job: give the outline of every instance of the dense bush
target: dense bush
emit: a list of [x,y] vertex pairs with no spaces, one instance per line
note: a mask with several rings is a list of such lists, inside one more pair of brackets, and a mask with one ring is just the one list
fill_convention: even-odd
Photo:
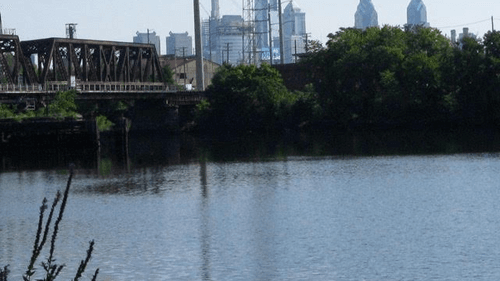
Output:
[[207,90],[207,94],[210,98],[210,102],[204,102],[198,105],[198,121],[203,129],[210,130],[232,132],[241,132],[271,130],[288,126],[293,119],[294,110],[297,110],[296,104],[299,99],[305,108],[309,105],[305,101],[309,96],[303,93],[290,93],[285,87],[281,76],[278,71],[266,63],[259,67],[252,65],[241,65],[237,66],[223,65],[219,70]]

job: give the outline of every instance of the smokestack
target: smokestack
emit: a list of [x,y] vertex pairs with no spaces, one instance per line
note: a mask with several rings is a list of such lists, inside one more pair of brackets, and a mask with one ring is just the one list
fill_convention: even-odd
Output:
[[212,4],[211,17],[214,19],[218,19],[220,18],[219,5],[219,0],[212,0],[211,3]]
[[2,24],[1,13],[0,14],[0,35],[4,34],[3,33],[3,28]]

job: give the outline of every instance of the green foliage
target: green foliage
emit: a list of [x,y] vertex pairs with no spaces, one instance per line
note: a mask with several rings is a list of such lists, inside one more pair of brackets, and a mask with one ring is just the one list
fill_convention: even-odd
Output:
[[3,119],[14,118],[15,114],[15,113],[11,106],[10,106],[6,104],[0,104],[0,118]]
[[375,27],[364,30],[354,29],[342,29],[334,35],[330,34],[326,49],[314,54],[307,61],[317,67],[313,74],[317,79],[316,87],[325,113],[325,118],[334,120],[341,124],[361,123],[366,124],[426,122],[445,118],[456,105],[454,96],[447,92],[447,87],[451,90],[444,79],[449,79],[449,69],[444,66],[452,63],[446,59],[456,59],[450,41],[436,29],[420,27],[404,30],[399,27],[385,26],[381,28]]
[[63,92],[58,92],[52,102],[48,106],[48,116],[63,119],[61,118],[70,117],[76,118],[78,114],[77,111],[77,106],[75,102],[75,98],[77,94],[77,92],[73,90],[69,91]]
[[232,132],[240,131],[241,132],[271,129],[276,128],[284,123],[287,117],[290,112],[291,106],[296,99],[296,97],[288,92],[278,71],[267,64],[257,67],[253,65],[248,65],[232,66],[227,64],[220,67],[211,84],[207,89],[207,93],[211,98],[210,103],[203,103],[198,108],[198,116],[208,116],[210,121],[204,124],[218,130],[224,130]]
[[99,130],[99,131],[103,132],[105,131],[109,131],[115,124],[109,120],[106,116],[102,115],[98,115],[96,118],[97,126]]
[[174,84],[175,82],[173,76],[174,78],[174,73],[172,69],[167,65],[165,66],[164,66],[162,70],[163,74],[164,83],[170,84]]

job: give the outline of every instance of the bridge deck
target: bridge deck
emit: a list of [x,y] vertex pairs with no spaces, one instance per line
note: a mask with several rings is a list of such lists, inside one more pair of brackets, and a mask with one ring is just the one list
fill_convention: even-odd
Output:
[[133,83],[111,82],[89,82],[76,84],[75,87],[68,87],[68,84],[64,82],[52,82],[45,85],[39,85],[21,86],[9,84],[0,84],[0,103],[10,103],[23,98],[31,98],[43,100],[51,100],[58,92],[70,90],[75,90],[78,94],[76,100],[124,100],[153,99],[166,100],[169,104],[182,105],[195,104],[206,98],[204,92],[196,91],[188,91],[181,87],[177,87],[160,83]]

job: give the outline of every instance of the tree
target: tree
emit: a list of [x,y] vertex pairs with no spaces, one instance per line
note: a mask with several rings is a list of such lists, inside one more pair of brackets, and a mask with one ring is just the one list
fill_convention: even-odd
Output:
[[283,84],[283,81],[278,71],[267,64],[263,64],[259,67],[252,65],[246,65],[232,66],[226,63],[218,70],[206,92],[210,99],[210,104],[203,104],[198,114],[207,118],[201,125],[210,129],[223,130],[229,132],[243,132],[275,128],[284,122],[294,100],[294,96],[289,93]]
[[366,124],[379,123],[388,123],[415,122],[415,120],[424,120],[428,117],[443,112],[445,96],[441,90],[441,75],[439,64],[442,55],[450,49],[449,42],[437,29],[419,27],[405,31],[399,27],[385,26],[381,28],[374,27],[363,30],[351,28],[342,29],[335,34],[330,34],[327,49],[313,54],[305,61],[315,66],[313,74],[316,78],[316,87],[325,110],[326,118],[332,119],[341,124],[362,123]]
[[486,114],[491,122],[498,123],[500,120],[500,112],[497,110],[500,106],[500,32],[496,31],[490,31],[484,35],[483,42],[485,50],[485,75],[487,88],[487,110]]
[[174,78],[174,73],[172,69],[167,65],[165,66],[164,66],[162,70],[163,74],[164,81],[162,82],[169,84],[174,84],[175,82]]

